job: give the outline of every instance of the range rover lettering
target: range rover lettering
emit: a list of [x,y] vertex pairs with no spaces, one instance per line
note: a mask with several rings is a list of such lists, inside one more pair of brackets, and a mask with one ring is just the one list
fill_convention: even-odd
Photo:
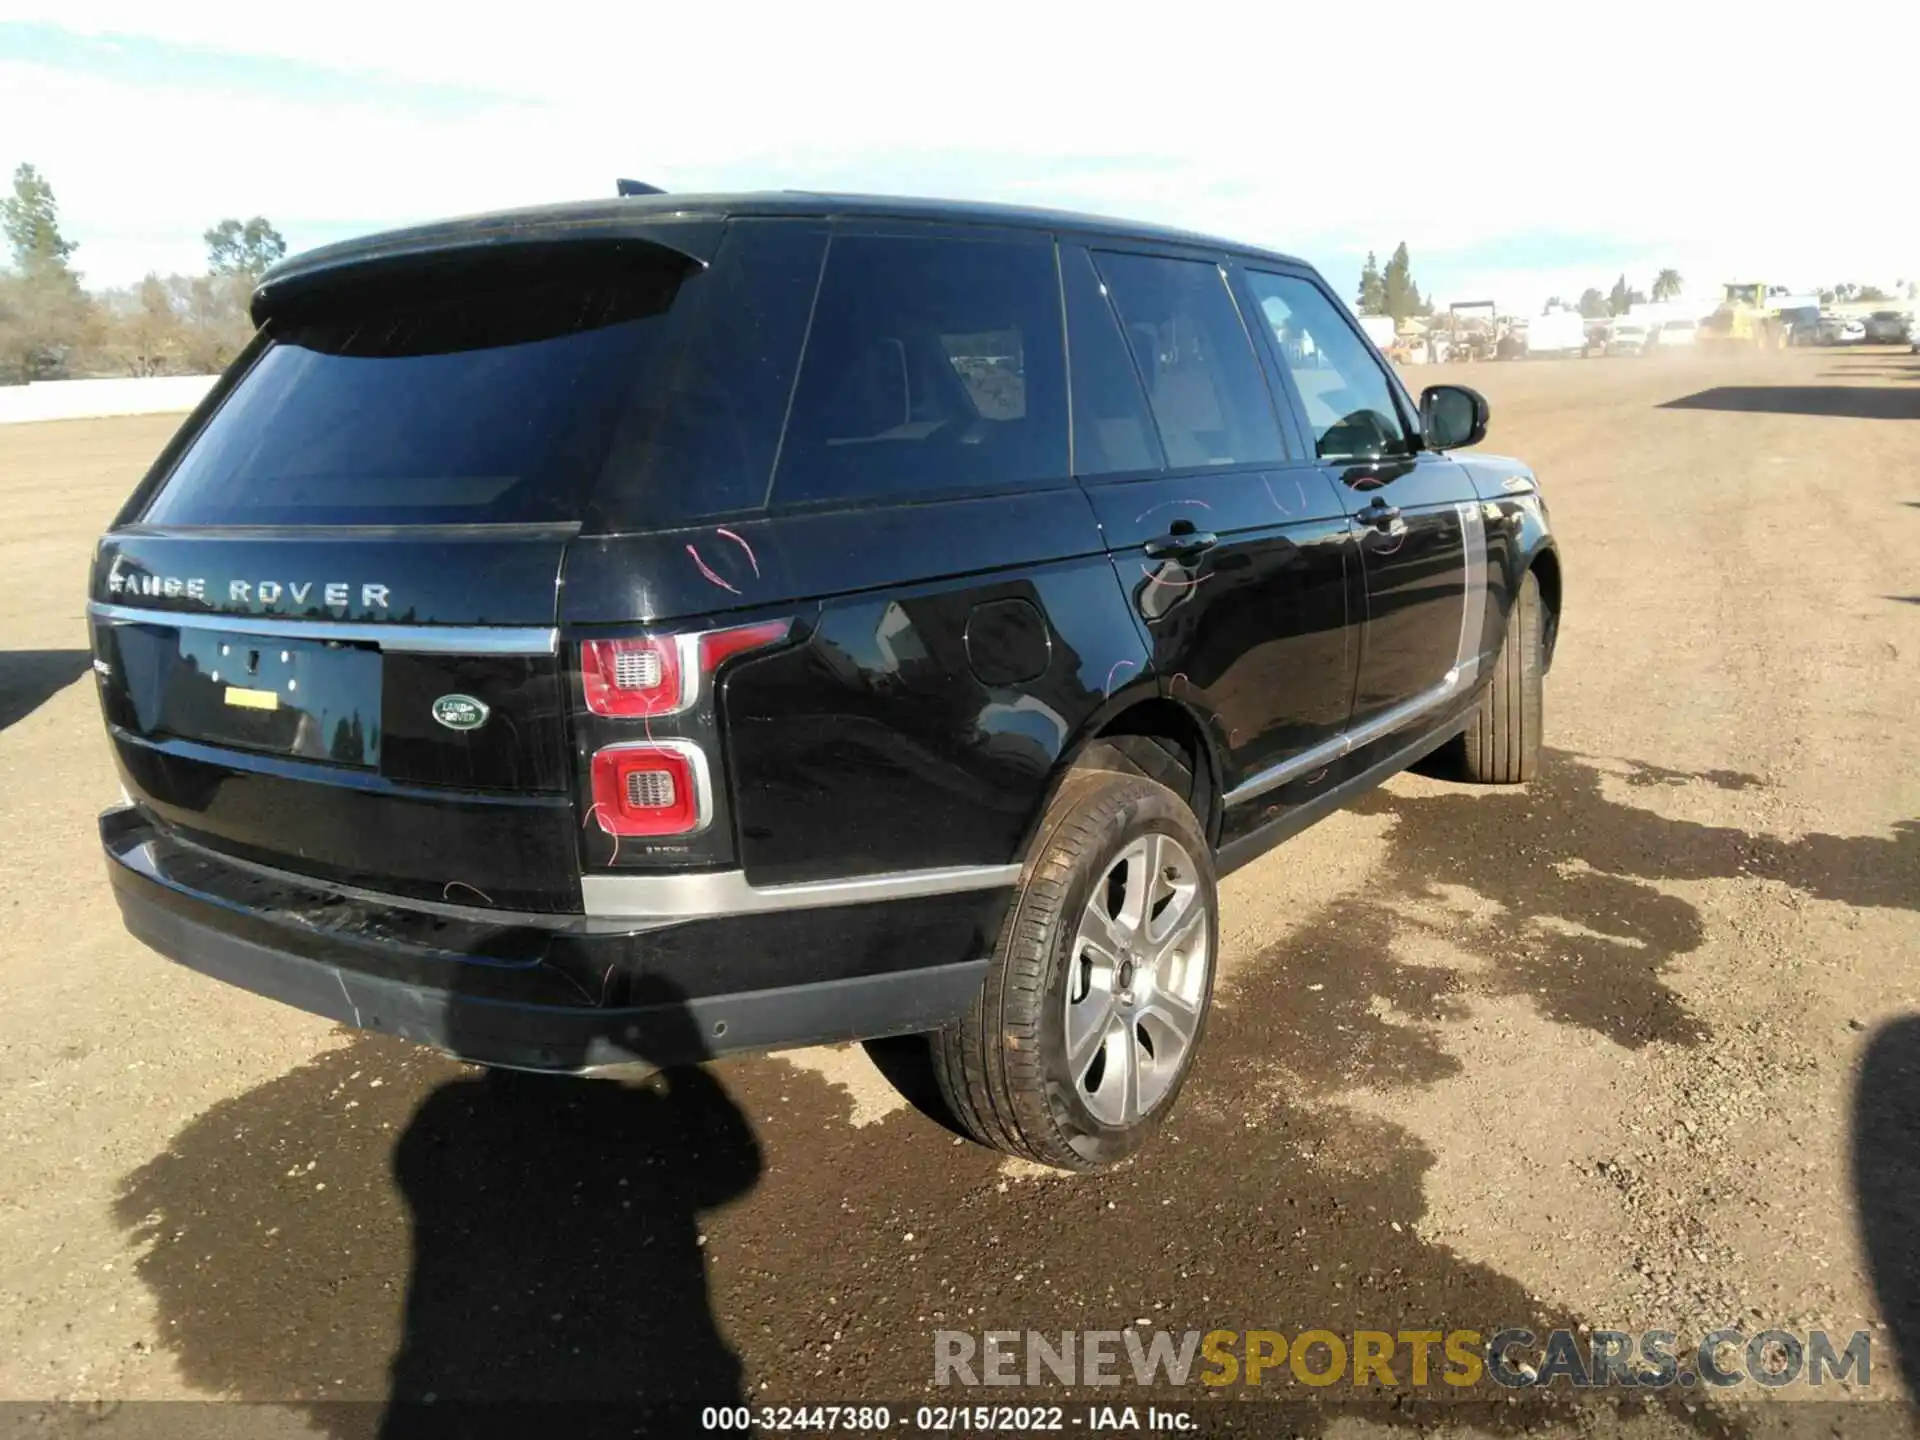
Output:
[[158,458],[98,546],[89,607],[97,686],[127,800],[100,819],[108,867],[129,931],[166,957],[267,996],[488,1065],[571,1072],[684,1063],[734,1051],[917,1035],[955,1120],[982,1142],[1054,1166],[1096,1170],[1134,1151],[1172,1107],[1203,1039],[1221,944],[1216,880],[1419,759],[1443,750],[1465,780],[1511,785],[1534,775],[1561,600],[1560,564],[1533,472],[1479,450],[1489,409],[1472,389],[1434,384],[1415,400],[1316,272],[1289,256],[1168,229],[1047,211],[868,197],[639,195],[429,225],[320,249],[276,267],[254,294],[255,339]]

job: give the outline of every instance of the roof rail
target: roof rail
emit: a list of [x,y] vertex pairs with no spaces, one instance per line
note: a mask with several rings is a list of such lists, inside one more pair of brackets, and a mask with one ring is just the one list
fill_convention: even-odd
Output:
[[616,180],[617,196],[624,197],[663,194],[667,193],[664,189],[637,180],[621,178]]

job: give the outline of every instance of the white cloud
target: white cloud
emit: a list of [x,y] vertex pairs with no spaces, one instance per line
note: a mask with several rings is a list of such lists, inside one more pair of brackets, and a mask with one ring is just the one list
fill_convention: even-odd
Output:
[[[1503,236],[1586,235],[1712,276],[1727,268],[1802,281],[1920,274],[1920,191],[1883,159],[1910,131],[1911,87],[1864,83],[1871,55],[1920,51],[1920,23],[1904,10],[1824,5],[1818,33],[1848,40],[1831,58],[1756,47],[1752,24],[1635,0],[1581,13],[1533,4],[1404,5],[1228,10],[980,4],[971,7],[859,4],[611,9],[564,0],[521,12],[510,26],[446,22],[444,8],[358,3],[245,13],[199,0],[8,0],[8,14],[78,30],[212,46],[514,97],[470,110],[384,101],[346,106],[127,86],[20,63],[0,65],[0,136],[52,176],[89,272],[103,282],[194,260],[199,229],[223,214],[265,212],[294,238],[323,225],[381,225],[432,215],[606,193],[615,174],[636,174],[674,188],[744,184],[924,189],[1093,208],[1209,229],[1323,258],[1407,240],[1417,260],[1512,288],[1558,288],[1554,256],[1504,257]],[[1795,72],[1832,81],[1832,91],[1784,81]],[[1861,84],[1841,85],[1842,63],[1862,67]]]

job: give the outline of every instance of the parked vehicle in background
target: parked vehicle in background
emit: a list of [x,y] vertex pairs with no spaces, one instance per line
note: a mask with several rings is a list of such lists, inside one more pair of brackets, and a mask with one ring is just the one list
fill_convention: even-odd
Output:
[[1912,335],[1911,317],[1904,312],[1889,310],[1872,312],[1863,322],[1865,340],[1869,343],[1882,344],[1908,343]]
[[1829,346],[1865,343],[1867,331],[1863,322],[1855,317],[1829,314],[1822,314],[1819,324],[1819,343]]
[[96,548],[89,591],[94,679],[125,797],[99,819],[107,870],[129,931],[166,957],[287,1003],[498,1067],[570,1072],[832,1041],[918,1034],[948,1110],[978,1141],[1057,1168],[1110,1167],[1146,1141],[1172,1108],[1204,1036],[1222,938],[1216,880],[1444,745],[1466,779],[1516,785],[1536,775],[1562,586],[1545,503],[1527,465],[1480,451],[1489,409],[1475,390],[1435,384],[1414,400],[1319,274],[1299,260],[1177,230],[1007,206],[784,193],[633,197],[464,219],[330,246],[270,271],[252,301],[260,333],[152,466]]
[[1636,356],[1645,353],[1649,344],[1649,328],[1644,322],[1623,318],[1612,323],[1608,329],[1603,352],[1609,356]]
[[1577,311],[1556,309],[1529,320],[1525,334],[1527,354],[1531,356],[1548,356],[1578,354],[1586,348],[1586,321]]
[[1661,321],[1656,327],[1653,338],[1655,347],[1661,349],[1693,346],[1697,342],[1698,334],[1697,320],[1683,317],[1676,317]]
[[1782,310],[1778,318],[1783,331],[1786,344],[1790,346],[1810,346],[1819,343],[1821,314],[1817,306],[1798,306]]

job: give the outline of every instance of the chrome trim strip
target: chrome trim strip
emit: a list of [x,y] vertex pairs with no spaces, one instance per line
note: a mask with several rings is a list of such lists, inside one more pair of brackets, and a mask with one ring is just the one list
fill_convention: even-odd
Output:
[[1438,684],[1377,716],[1360,726],[1256,774],[1224,794],[1223,803],[1230,806],[1253,800],[1299,776],[1325,766],[1407,724],[1449,700],[1473,680],[1478,662],[1454,666]]
[[229,633],[327,641],[377,644],[384,652],[430,654],[543,655],[557,652],[556,627],[464,626],[407,625],[316,620],[299,617],[238,616],[218,613],[145,610],[95,601],[88,604],[89,616],[113,624],[142,624],[217,630]]
[[1485,628],[1488,584],[1488,557],[1484,511],[1480,502],[1462,502],[1456,506],[1462,524],[1462,535],[1465,558],[1465,592],[1462,627],[1455,662],[1460,665],[1478,660]]
[[584,910],[589,917],[645,920],[699,918],[867,903],[942,895],[1012,885],[1019,879],[1023,867],[1012,864],[996,866],[964,866],[876,874],[832,880],[761,887],[752,886],[741,870],[671,875],[594,874],[581,877]]

